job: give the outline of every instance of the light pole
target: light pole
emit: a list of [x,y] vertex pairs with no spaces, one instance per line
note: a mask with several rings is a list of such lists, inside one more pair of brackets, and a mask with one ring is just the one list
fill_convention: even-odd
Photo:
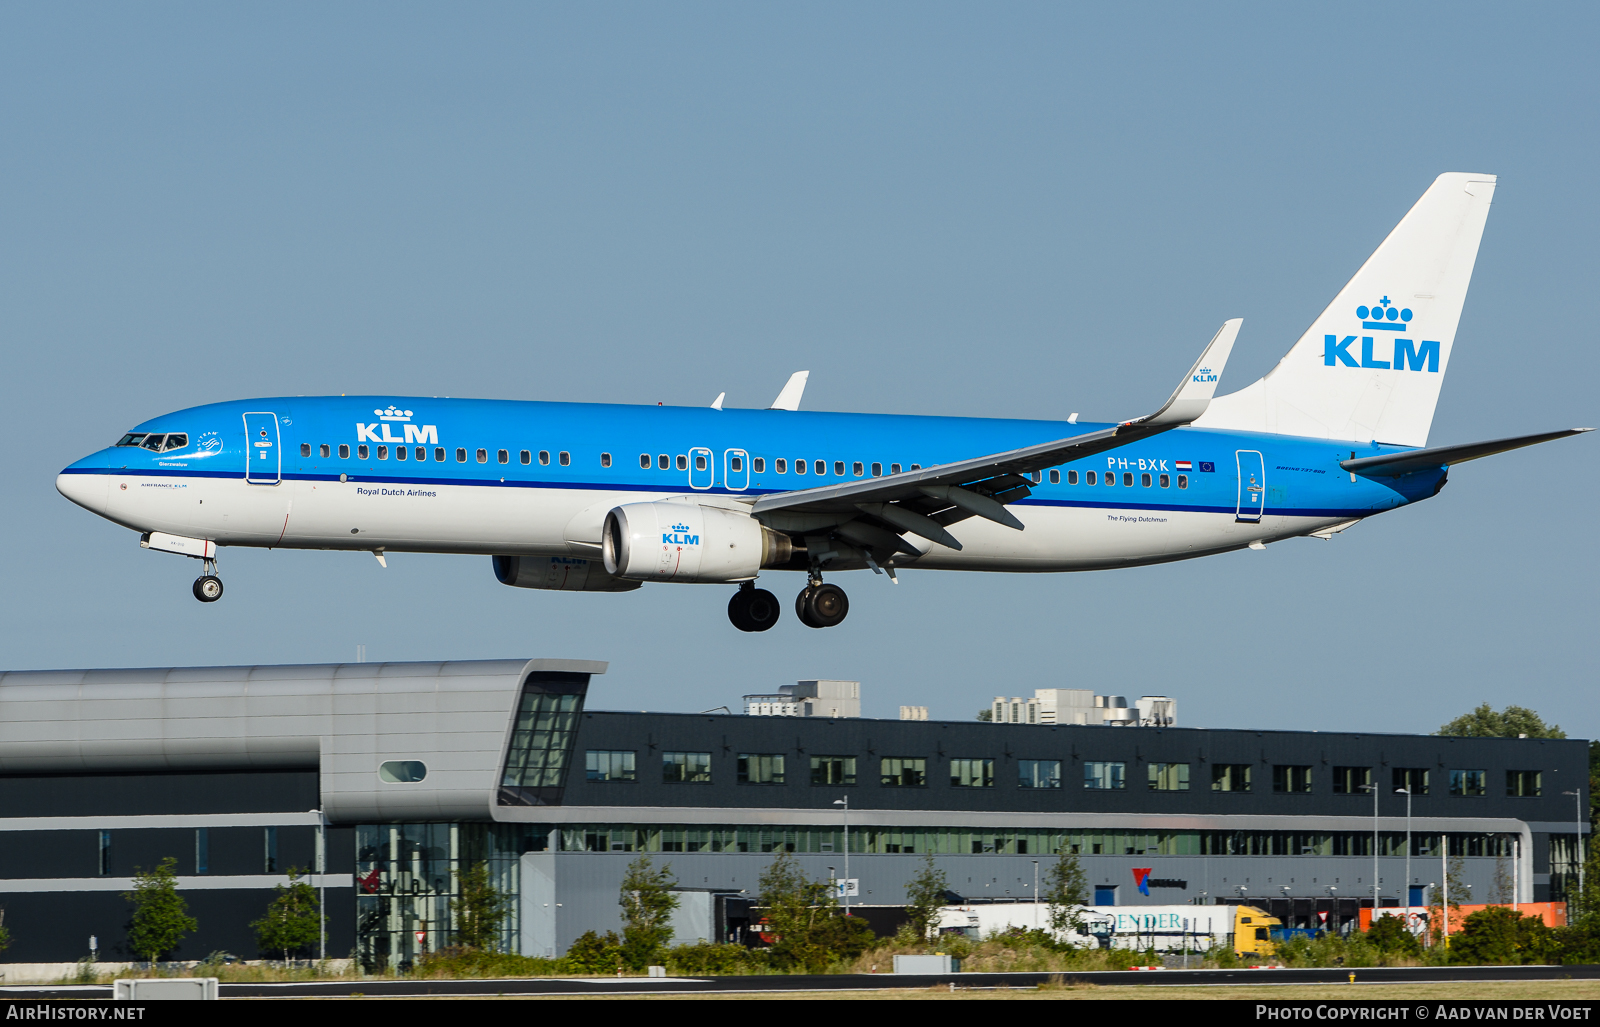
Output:
[[[1582,793],[1580,788],[1570,791],[1563,791],[1563,795],[1570,795],[1574,797],[1575,807],[1575,842],[1574,855],[1578,868],[1578,904],[1582,903],[1584,896],[1584,869],[1582,830]],[[1568,922],[1572,923],[1571,911],[1574,904],[1569,897],[1568,904],[1569,915]]]
[[1038,903],[1039,905],[1039,861],[1033,860],[1033,866],[1034,876],[1033,895],[1035,930],[1039,929]]
[[844,848],[844,864],[843,907],[845,916],[849,917],[849,899],[850,883],[848,862],[850,847],[850,836],[848,822],[848,795],[839,800],[835,800],[834,804],[843,806]]
[[1406,800],[1405,878],[1403,886],[1405,890],[1405,904],[1408,914],[1412,905],[1411,898],[1411,849],[1412,845],[1411,836],[1411,814],[1412,794],[1409,787],[1396,789],[1397,794],[1405,794]]
[[1376,923],[1380,906],[1379,883],[1379,787],[1374,781],[1361,786],[1362,789],[1371,791],[1374,800],[1373,851],[1373,909],[1371,922]]

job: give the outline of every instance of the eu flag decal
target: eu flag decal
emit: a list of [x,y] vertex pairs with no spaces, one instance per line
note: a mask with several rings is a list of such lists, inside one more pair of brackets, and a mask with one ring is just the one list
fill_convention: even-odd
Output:
[[1146,896],[1150,895],[1148,883],[1148,880],[1153,868],[1133,868],[1132,873],[1137,887],[1141,894]]
[[1199,470],[1203,473],[1215,473],[1215,463],[1208,461],[1201,461],[1199,464]]

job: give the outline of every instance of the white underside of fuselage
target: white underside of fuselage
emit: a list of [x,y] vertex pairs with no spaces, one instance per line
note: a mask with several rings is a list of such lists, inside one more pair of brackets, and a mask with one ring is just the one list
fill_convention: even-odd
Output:
[[[62,475],[57,487],[74,502],[130,529],[214,540],[219,546],[487,555],[551,556],[598,559],[601,527],[606,513],[619,504],[673,499],[660,493],[461,485],[392,485],[379,482],[283,481],[275,485],[254,485],[235,479],[115,475]],[[924,555],[897,557],[897,566],[931,569],[1012,572],[1062,572],[1134,566],[1196,557],[1307,534],[1349,521],[1348,517],[1263,516],[1259,522],[1239,522],[1231,512],[1120,509],[1021,503],[1009,507],[1027,527],[1021,532],[977,517],[960,521],[950,529],[964,546],[958,551],[907,535]],[[686,493],[681,499],[732,507],[740,502],[737,496]]]

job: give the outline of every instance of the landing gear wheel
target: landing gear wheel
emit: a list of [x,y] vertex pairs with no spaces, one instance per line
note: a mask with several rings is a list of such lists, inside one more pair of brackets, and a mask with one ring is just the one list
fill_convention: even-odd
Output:
[[214,602],[221,598],[223,591],[223,584],[216,575],[205,575],[196,579],[193,585],[193,594],[197,600],[207,603]]
[[755,632],[768,630],[776,624],[780,616],[780,606],[775,596],[769,591],[752,587],[743,587],[729,600],[728,611],[730,620],[740,631]]
[[796,598],[796,612],[801,622],[812,628],[823,628],[836,626],[844,620],[848,612],[849,604],[846,594],[839,586],[830,584],[808,585]]

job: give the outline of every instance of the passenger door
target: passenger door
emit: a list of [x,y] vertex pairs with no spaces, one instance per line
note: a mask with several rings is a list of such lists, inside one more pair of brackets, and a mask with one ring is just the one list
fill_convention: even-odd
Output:
[[704,490],[712,488],[715,481],[715,459],[712,451],[704,447],[696,447],[689,450],[689,483],[691,488]]
[[271,412],[247,412],[243,414],[246,438],[246,460],[245,479],[248,484],[275,485],[279,483],[281,475],[281,447],[279,443],[279,425],[277,415]]
[[1257,451],[1235,451],[1238,471],[1238,496],[1235,521],[1242,522],[1259,522],[1264,511],[1266,495],[1266,484],[1263,455]]

